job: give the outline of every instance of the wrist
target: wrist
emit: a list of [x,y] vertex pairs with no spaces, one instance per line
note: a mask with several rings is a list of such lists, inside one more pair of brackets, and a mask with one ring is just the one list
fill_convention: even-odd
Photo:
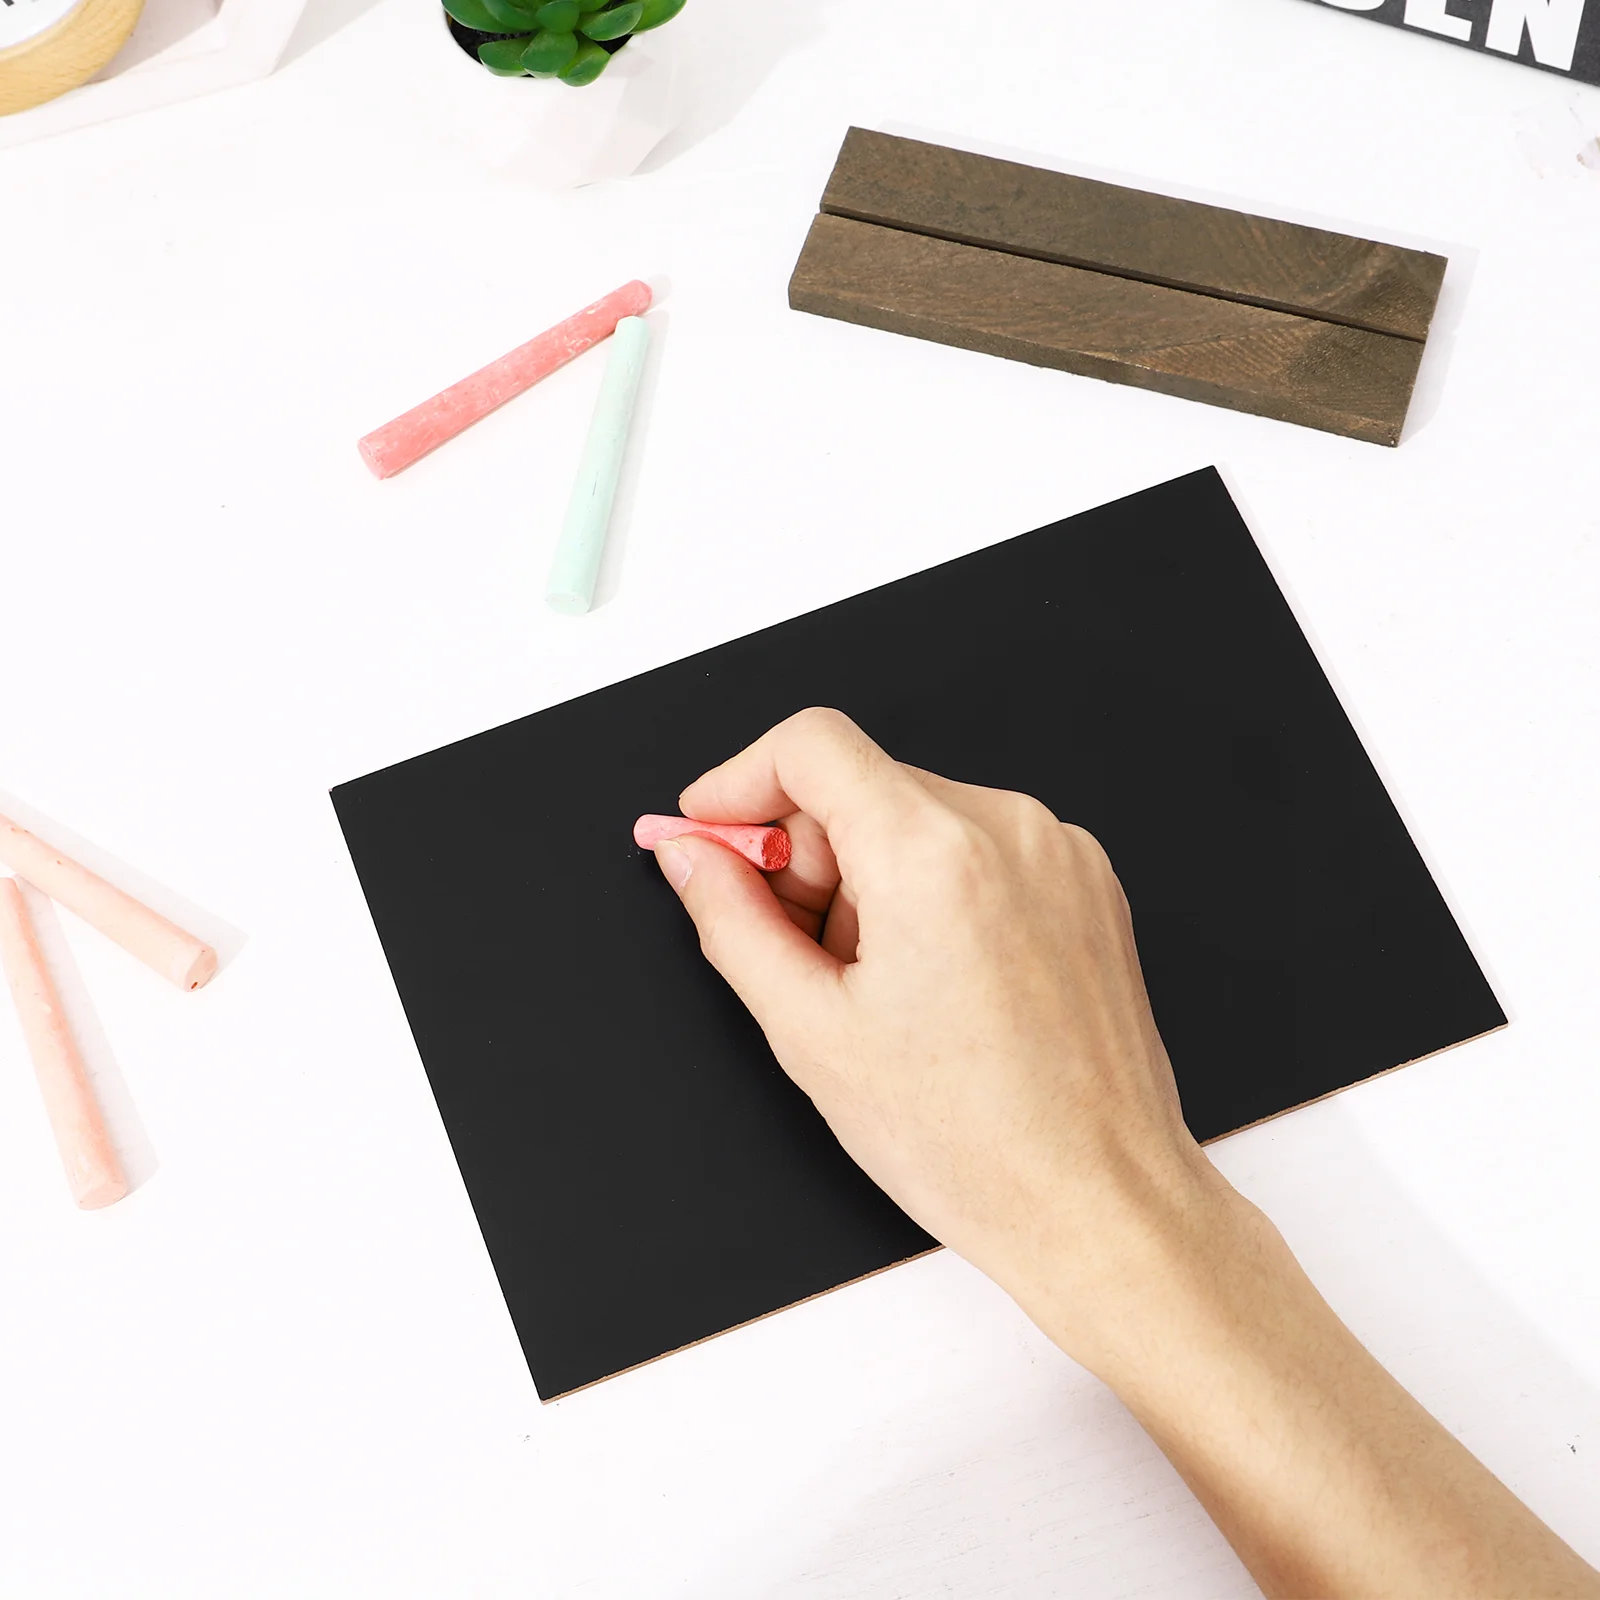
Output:
[[1250,1283],[1264,1272],[1299,1271],[1273,1224],[1225,1180],[1197,1145],[1190,1144],[1153,1168],[1140,1168],[1089,1214],[1081,1207],[1056,1207],[1042,1216],[1025,1265],[1010,1290],[1024,1310],[1065,1352],[1128,1400],[1171,1370],[1174,1350],[1192,1337],[1197,1322],[1229,1325],[1249,1315]]

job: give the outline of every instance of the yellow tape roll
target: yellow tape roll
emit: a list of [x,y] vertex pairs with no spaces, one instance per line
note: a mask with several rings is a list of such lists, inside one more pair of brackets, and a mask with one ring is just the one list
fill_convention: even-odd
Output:
[[84,83],[110,61],[130,35],[141,12],[143,0],[0,0],[0,116],[38,105]]

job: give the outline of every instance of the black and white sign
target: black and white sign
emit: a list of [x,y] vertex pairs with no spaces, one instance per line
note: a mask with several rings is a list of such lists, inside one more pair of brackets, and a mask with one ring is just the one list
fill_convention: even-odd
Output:
[[1321,4],[1502,56],[1589,83],[1600,84],[1600,0],[1314,0]]

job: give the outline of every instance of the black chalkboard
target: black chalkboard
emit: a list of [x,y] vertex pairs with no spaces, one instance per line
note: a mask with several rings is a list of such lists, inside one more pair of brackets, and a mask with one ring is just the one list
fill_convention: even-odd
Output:
[[683,910],[629,834],[638,813],[671,811],[685,782],[808,703],[842,707],[898,758],[971,782],[1030,791],[1106,844],[1132,905],[1150,990],[1194,1133],[1207,1140],[1503,1024],[1505,1018],[1217,474],[1207,470],[977,553],[339,787],[333,800],[539,1393],[548,1399],[916,1254],[933,1244],[848,1161],[808,1102],[783,1076],[749,1017],[702,958]]
[[1313,0],[1320,4],[1438,39],[1592,84],[1600,84],[1600,0]]

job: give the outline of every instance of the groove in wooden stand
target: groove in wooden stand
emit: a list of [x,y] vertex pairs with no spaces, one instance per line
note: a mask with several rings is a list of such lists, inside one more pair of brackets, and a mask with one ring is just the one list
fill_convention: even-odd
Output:
[[789,287],[793,308],[1387,444],[1398,444],[1447,262],[1442,257],[852,128]]

